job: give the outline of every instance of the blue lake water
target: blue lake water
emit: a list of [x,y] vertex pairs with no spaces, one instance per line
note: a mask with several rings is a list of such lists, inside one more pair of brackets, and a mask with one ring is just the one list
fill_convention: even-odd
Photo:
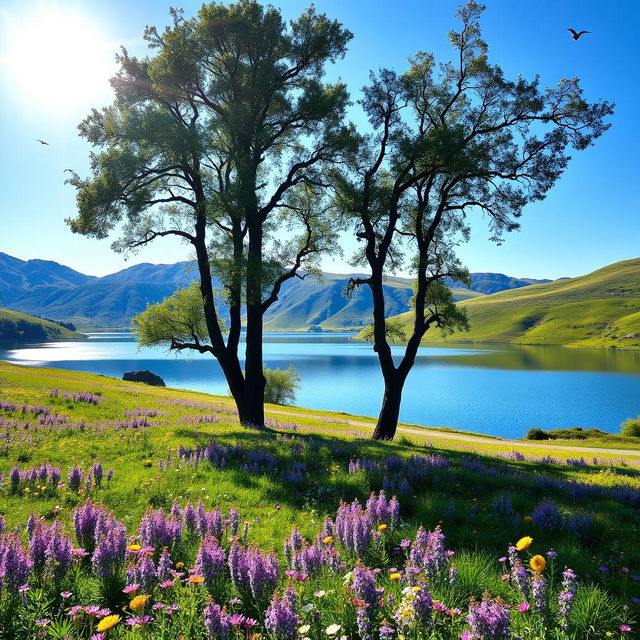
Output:
[[[403,421],[417,424],[452,427],[508,437],[522,437],[530,427],[554,428],[579,426],[617,432],[622,420],[640,414],[640,353],[597,350],[579,350],[554,347],[524,347],[505,345],[450,345],[422,347],[406,385],[401,415]],[[347,334],[321,334],[273,333],[266,336],[265,359],[267,366],[285,368],[293,363],[302,378],[302,386],[296,399],[300,406],[375,416],[379,408],[383,389],[377,358],[370,345],[355,341]],[[227,387],[219,367],[211,355],[174,355],[162,349],[139,348],[128,334],[92,334],[86,341],[33,344],[0,349],[0,359],[27,365],[54,367],[102,374],[119,378],[130,369],[148,369],[162,376],[168,386],[221,394],[227,394]]]

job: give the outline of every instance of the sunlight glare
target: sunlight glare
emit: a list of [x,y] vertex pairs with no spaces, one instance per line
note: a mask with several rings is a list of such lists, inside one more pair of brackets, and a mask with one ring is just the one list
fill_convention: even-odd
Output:
[[96,100],[108,100],[110,93],[109,79],[115,71],[114,53],[115,47],[107,42],[100,30],[85,16],[67,9],[49,7],[37,9],[28,16],[5,18],[5,32],[8,36],[3,47],[2,60],[17,97],[27,98],[30,106],[64,111],[95,106]]

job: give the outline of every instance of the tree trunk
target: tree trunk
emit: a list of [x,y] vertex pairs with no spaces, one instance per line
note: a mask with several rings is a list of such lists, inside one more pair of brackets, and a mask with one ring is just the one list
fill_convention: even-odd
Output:
[[385,382],[385,386],[384,395],[380,412],[373,436],[373,440],[392,440],[396,432],[400,409],[404,379],[396,374],[396,378]]
[[254,427],[264,427],[264,396],[265,380],[263,372],[263,322],[262,299],[262,228],[260,224],[249,226],[249,238],[247,272],[247,304],[245,372],[243,424]]

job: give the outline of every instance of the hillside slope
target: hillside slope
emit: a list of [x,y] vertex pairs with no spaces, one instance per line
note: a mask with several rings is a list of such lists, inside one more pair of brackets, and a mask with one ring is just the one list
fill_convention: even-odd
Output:
[[80,334],[55,323],[32,316],[0,307],[0,342],[9,341],[29,341],[52,340],[68,340],[79,339],[85,337]]
[[[583,276],[501,292],[463,302],[468,312],[471,328],[470,333],[457,333],[448,339],[452,341],[501,342],[604,348],[640,348],[640,257],[610,265]],[[429,330],[424,340],[442,340],[437,330]],[[405,321],[409,322],[409,314],[403,314]]]

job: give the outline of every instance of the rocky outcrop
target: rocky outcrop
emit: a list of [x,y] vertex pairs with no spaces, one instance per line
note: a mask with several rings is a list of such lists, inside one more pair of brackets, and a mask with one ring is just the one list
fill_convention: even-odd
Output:
[[127,381],[140,382],[153,386],[159,386],[166,387],[164,380],[159,376],[148,370],[142,370],[140,371],[130,371],[125,373],[122,379]]

